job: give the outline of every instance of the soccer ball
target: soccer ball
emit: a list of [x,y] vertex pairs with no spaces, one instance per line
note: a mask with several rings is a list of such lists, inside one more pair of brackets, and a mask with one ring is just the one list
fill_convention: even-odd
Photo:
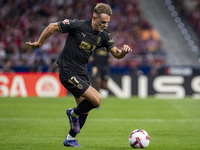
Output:
[[149,145],[150,141],[150,137],[146,131],[141,129],[137,129],[135,130],[130,134],[129,139],[129,143],[132,148],[145,148]]

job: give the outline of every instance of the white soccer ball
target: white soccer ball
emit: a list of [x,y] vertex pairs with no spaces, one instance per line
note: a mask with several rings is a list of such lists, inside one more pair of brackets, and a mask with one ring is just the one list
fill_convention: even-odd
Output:
[[150,141],[150,137],[146,131],[141,129],[137,129],[135,130],[130,134],[129,139],[129,143],[132,148],[145,148],[149,145]]

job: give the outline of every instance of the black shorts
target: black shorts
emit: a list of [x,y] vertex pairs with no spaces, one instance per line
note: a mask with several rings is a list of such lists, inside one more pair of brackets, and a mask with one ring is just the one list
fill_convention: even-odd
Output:
[[80,76],[75,76],[77,75],[69,77],[69,79],[67,80],[62,81],[61,79],[61,81],[62,85],[69,91],[77,98],[78,98],[88,89],[90,85],[90,81],[88,75]]
[[109,66],[95,66],[93,67],[92,68],[92,77],[95,78],[99,77],[103,80],[101,81],[107,81],[109,77],[110,73],[109,75],[110,71],[109,73],[110,70],[108,69],[110,69]]

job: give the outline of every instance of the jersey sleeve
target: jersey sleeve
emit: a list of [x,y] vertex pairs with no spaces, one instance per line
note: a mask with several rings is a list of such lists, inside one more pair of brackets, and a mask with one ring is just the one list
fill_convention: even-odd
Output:
[[72,31],[76,30],[79,26],[80,25],[78,20],[66,19],[65,20],[58,22],[58,26],[59,26],[61,32],[64,33],[70,33],[68,32]]
[[109,32],[107,32],[103,35],[105,36],[103,43],[103,46],[106,47],[106,48],[108,52],[111,48],[115,47],[115,43],[111,36]]

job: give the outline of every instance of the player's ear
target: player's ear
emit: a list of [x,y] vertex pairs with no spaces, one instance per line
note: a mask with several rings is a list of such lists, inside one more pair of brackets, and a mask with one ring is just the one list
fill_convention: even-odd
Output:
[[97,16],[93,15],[92,19],[96,19],[96,17]]

